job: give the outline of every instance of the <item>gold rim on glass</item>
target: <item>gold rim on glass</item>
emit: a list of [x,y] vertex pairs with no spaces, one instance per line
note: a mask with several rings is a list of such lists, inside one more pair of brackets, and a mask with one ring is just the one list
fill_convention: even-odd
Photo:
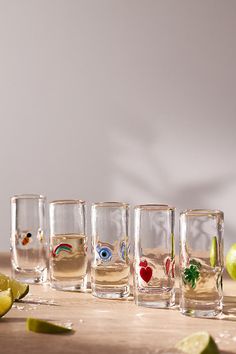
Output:
[[220,210],[216,209],[187,209],[185,210],[180,212],[180,215],[193,216],[200,216],[215,215],[219,215],[223,217],[224,213]]
[[83,204],[81,205],[85,204],[85,201],[81,200],[73,199],[70,199],[66,200],[55,200],[50,202],[49,204],[51,205],[54,204],[52,205],[59,204]]
[[34,194],[23,194],[21,195],[16,195],[12,197],[11,196],[11,201],[14,202],[17,200],[22,199],[26,199],[30,200],[31,199],[44,200],[47,198],[42,195]]
[[116,208],[123,207],[128,208],[129,206],[129,204],[128,203],[120,202],[96,202],[92,204],[92,206],[97,207],[112,207],[110,208],[114,207]]
[[174,211],[176,208],[172,206],[170,206],[166,204],[141,204],[143,205],[138,205],[134,206],[134,209],[146,210],[161,211]]

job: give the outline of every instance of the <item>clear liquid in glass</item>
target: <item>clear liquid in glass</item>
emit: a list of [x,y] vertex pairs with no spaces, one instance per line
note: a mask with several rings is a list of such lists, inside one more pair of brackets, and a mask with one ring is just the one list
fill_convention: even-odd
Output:
[[[100,248],[105,247],[109,247],[112,253],[112,259],[109,261],[102,261],[97,255],[96,261],[91,267],[91,277],[92,291],[95,296],[107,298],[120,298],[129,296],[130,288],[129,284],[130,268],[129,261],[127,251],[122,259],[119,249],[119,243],[112,244],[99,242]],[[128,247],[125,245],[125,249]]]
[[[135,268],[136,270],[136,282],[137,286],[136,303],[139,305],[150,307],[166,307],[173,306],[175,301],[175,294],[174,289],[175,279],[174,281],[175,273],[175,263],[171,259],[170,255],[163,250],[154,248],[152,249],[143,249],[141,259],[137,260],[138,263]],[[147,267],[151,268],[152,272],[151,278],[146,282],[141,276],[141,269],[142,267],[140,262],[144,262],[145,260],[147,264]],[[167,261],[169,264],[167,269]]]
[[50,279],[52,287],[59,289],[66,290],[83,290],[86,288],[87,276],[87,265],[88,261],[87,248],[87,236],[83,235],[73,234],[69,234],[67,235],[58,235],[51,237],[50,268]]
[[[222,275],[223,269],[217,266],[213,267],[209,265],[209,258],[197,258],[193,258],[200,264],[199,273],[199,277],[194,287],[189,283],[185,279],[184,268],[180,268],[180,279],[181,277],[180,285],[182,297],[181,298],[181,311],[189,315],[194,314],[194,315],[198,314],[198,313],[204,317],[210,317],[217,314],[221,313],[222,309],[223,292],[222,285]],[[214,309],[211,311],[208,309]]]

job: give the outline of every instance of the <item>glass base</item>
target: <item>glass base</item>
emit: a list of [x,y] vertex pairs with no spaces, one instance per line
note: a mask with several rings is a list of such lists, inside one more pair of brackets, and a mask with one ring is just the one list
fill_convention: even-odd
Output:
[[167,289],[169,290],[163,289],[150,289],[144,288],[146,289],[138,289],[135,295],[135,301],[136,305],[141,306],[155,308],[170,308],[174,306],[175,304],[175,293],[174,289]]
[[67,281],[55,280],[51,280],[50,282],[50,286],[55,289],[57,290],[66,291],[82,292],[86,292],[87,290],[87,277],[82,280],[83,281],[73,280]]
[[41,270],[31,269],[33,270],[17,268],[13,268],[12,271],[12,277],[17,280],[23,283],[32,284],[41,284],[47,281],[47,268],[45,268]]
[[180,303],[180,312],[184,315],[192,317],[209,318],[214,318],[222,314],[223,307],[222,300],[216,302],[198,301],[191,301],[183,299],[182,299]]
[[130,293],[130,289],[129,286],[125,286],[117,288],[109,288],[98,286],[92,284],[91,289],[92,287],[92,295],[99,298],[110,299],[117,299],[126,298],[128,297]]

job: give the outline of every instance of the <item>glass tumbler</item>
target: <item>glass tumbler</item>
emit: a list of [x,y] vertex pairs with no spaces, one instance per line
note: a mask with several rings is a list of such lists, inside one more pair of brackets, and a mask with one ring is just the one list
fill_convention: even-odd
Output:
[[45,197],[38,195],[19,195],[11,198],[11,252],[12,274],[15,279],[27,283],[41,283],[45,281],[47,277],[47,242],[45,236]]
[[186,315],[196,317],[212,317],[216,316],[222,312],[222,283],[223,261],[223,240],[224,218],[223,212],[218,210],[185,210],[180,215],[180,293],[180,311]]
[[109,298],[113,299],[126,297],[130,294],[129,277],[130,272],[129,251],[129,205],[124,203],[114,202],[103,202],[93,204],[91,212],[92,224],[92,253],[91,276],[91,286],[93,295],[102,298]]
[[50,222],[50,255],[49,259],[50,279],[51,287],[61,290],[78,291],[86,292],[87,284],[87,272],[88,260],[86,227],[86,215],[85,202],[80,200],[59,200],[51,202],[49,206]]
[[135,245],[135,259],[134,266],[135,270],[134,277],[134,286],[135,284],[134,295],[135,301],[137,305],[156,308],[166,308],[175,305],[175,292],[174,288],[175,280],[175,245],[174,236],[175,208],[166,205],[152,204],[135,206],[134,211]]

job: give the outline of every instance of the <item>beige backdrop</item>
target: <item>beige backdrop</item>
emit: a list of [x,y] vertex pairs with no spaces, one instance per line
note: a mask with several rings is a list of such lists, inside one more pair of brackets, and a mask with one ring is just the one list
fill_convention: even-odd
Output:
[[132,203],[149,202],[166,202],[182,208],[219,208],[225,211],[226,225],[225,229],[226,249],[236,238],[236,219],[235,214],[236,180],[235,152],[236,142],[236,101],[235,97],[236,81],[236,0],[182,0],[164,1],[96,0],[91,1],[51,0],[0,0],[0,162],[1,166],[0,179],[0,250],[8,249],[10,218],[9,197],[14,194],[25,193],[43,193],[50,200],[60,198],[82,198],[89,201],[110,200],[124,200]]

